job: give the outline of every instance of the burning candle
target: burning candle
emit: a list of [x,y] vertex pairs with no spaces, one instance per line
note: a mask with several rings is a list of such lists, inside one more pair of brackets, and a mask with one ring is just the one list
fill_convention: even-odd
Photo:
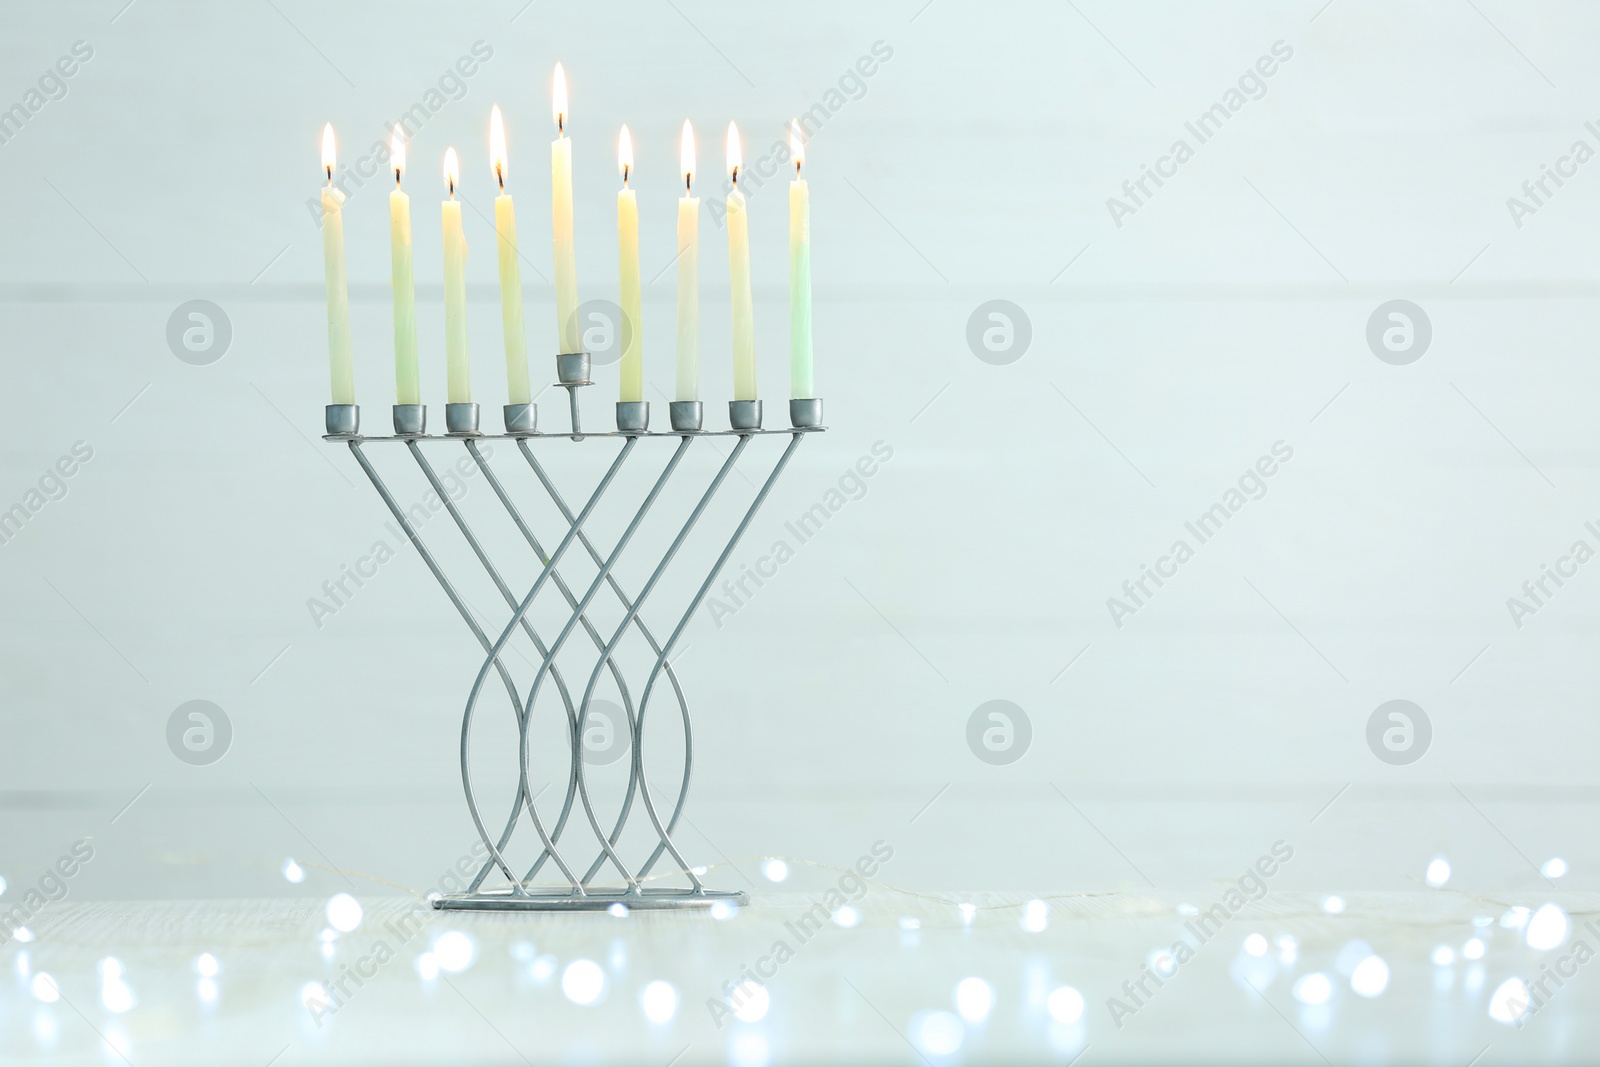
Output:
[[393,296],[396,390],[397,404],[412,405],[421,404],[415,310],[412,228],[409,196],[400,188],[402,173],[406,166],[405,142],[398,124],[393,130],[391,142],[391,163],[397,186],[390,194],[391,234],[391,280]]
[[508,385],[508,403],[516,405],[531,403],[515,214],[512,197],[505,191],[508,166],[505,131],[501,112],[497,104],[492,107],[490,122],[490,145],[491,167],[498,182],[499,192],[495,200],[495,226],[498,237],[498,261]]
[[619,325],[623,347],[620,369],[619,401],[624,402],[639,402],[643,400],[642,363],[641,296],[638,239],[638,212],[636,194],[628,185],[633,165],[633,156],[630,133],[624,124],[620,132],[618,160],[623,182],[617,201],[619,258],[619,283],[622,321]]
[[330,123],[325,126],[322,142],[322,162],[327,181],[321,197],[332,404],[339,405],[354,405],[353,368],[342,217],[343,194],[331,183],[336,161],[334,135]]
[[471,404],[471,397],[465,305],[465,263],[468,253],[462,225],[461,203],[455,199],[455,191],[459,181],[459,163],[455,149],[448,148],[444,158],[444,176],[449,193],[442,205],[442,217],[447,378],[447,402],[454,404]]
[[577,317],[577,298],[572,191],[571,140],[565,134],[565,123],[568,116],[567,86],[562,65],[555,66],[552,100],[558,137],[552,144],[552,206],[554,271],[559,351],[566,354],[581,351],[580,332]]
[[753,317],[746,199],[738,187],[739,170],[742,162],[740,141],[736,125],[730,122],[727,138],[727,163],[734,186],[726,201],[729,257],[731,285],[733,373],[734,387],[733,400],[752,401],[757,399]]
[[678,301],[677,305],[676,382],[675,400],[682,402],[699,400],[698,351],[698,219],[699,199],[691,195],[696,152],[691,124],[686,120],[683,126],[681,141],[681,168],[685,183],[685,195],[680,198],[677,225]]
[[807,399],[815,397],[813,358],[810,246],[810,206],[808,184],[801,176],[804,148],[799,123],[792,120],[790,132],[790,149],[795,168],[795,177],[790,186],[790,327],[791,397]]

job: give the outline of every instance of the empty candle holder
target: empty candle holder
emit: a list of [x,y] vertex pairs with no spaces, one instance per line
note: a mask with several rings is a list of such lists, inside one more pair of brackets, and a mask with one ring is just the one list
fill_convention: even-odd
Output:
[[[708,888],[673,838],[686,805],[693,764],[693,734],[689,702],[671,659],[685,631],[798,447],[808,434],[822,432],[820,400],[791,411],[792,429],[761,430],[759,401],[734,402],[731,430],[704,432],[700,402],[672,402],[670,431],[648,431],[648,404],[619,404],[617,432],[583,432],[578,419],[577,390],[589,384],[586,353],[558,356],[558,383],[572,395],[570,434],[539,434],[516,429],[508,407],[506,434],[477,434],[476,405],[447,405],[446,435],[428,435],[421,409],[403,422],[397,405],[395,436],[362,437],[354,404],[328,407],[326,440],[346,445],[483,653],[460,719],[459,764],[468,817],[487,854],[465,891],[434,899],[435,909],[490,911],[560,911],[693,908],[748,902],[744,891]],[[494,624],[482,624],[446,571],[440,529],[430,526],[428,543],[368,454],[368,447],[401,446],[452,519],[456,555],[472,559],[506,606]],[[516,743],[499,748],[502,769],[519,782],[501,821],[485,810],[469,757],[476,720],[484,706],[504,700],[516,722]],[[602,797],[592,790],[584,744],[602,690],[619,698],[629,741],[626,783],[613,797],[615,816],[601,817]],[[464,510],[465,496],[450,493],[428,452],[463,446],[496,503],[481,505],[527,549],[517,561],[490,555],[503,537],[480,539]],[[707,512],[735,469],[767,436],[789,438],[727,535],[713,530]],[[558,489],[537,452],[562,435],[598,450],[602,441],[616,442],[582,494],[569,498]],[[683,739],[681,770],[665,787],[652,784],[644,741],[647,713],[664,702],[678,713]],[[595,528],[602,501],[619,492],[619,472],[662,439],[674,443],[632,507],[603,509],[626,523],[605,537]],[[708,483],[688,485],[681,461],[702,437],[736,438]],[[635,537],[653,510],[670,493],[692,502],[686,520],[673,519],[666,549],[638,547],[662,539]],[[680,552],[692,538],[722,546],[702,578]],[[543,492],[523,500],[501,476],[506,465],[530,471]],[[695,589],[680,611],[662,604],[663,579],[671,574]],[[617,564],[627,558],[630,573],[645,573],[635,557],[647,553],[648,578],[634,591],[624,586]],[[567,740],[558,750],[534,740],[536,721],[552,731],[558,716]],[[563,519],[541,536],[533,516],[541,499]],[[647,612],[673,619],[664,636],[647,621]],[[623,838],[642,810],[649,829]],[[513,585],[513,575],[531,573],[532,583]],[[542,812],[538,800],[552,791]]]

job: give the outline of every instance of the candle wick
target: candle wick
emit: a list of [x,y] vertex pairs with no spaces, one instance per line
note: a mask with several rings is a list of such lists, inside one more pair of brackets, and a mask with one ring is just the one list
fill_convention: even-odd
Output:
[[394,171],[397,187],[401,186],[401,169],[397,167]]
[[504,179],[501,165],[497,162],[495,167],[498,184],[501,191],[504,192]]
[[629,165],[624,165],[623,170],[624,185],[627,186],[631,168]]
[[558,131],[558,135],[564,135],[564,116],[559,114],[557,115]]
[[686,196],[692,191],[692,173],[686,173],[685,178]]
[[795,164],[796,178],[798,179],[800,176],[802,165],[802,160],[796,160]]
[[331,184],[332,173],[333,169],[331,165],[326,165],[325,170],[329,184]]
[[454,185],[454,180],[452,179],[449,183],[449,194],[453,199],[455,186]]
[[735,186],[737,186],[739,170],[738,164],[732,168],[732,181]]

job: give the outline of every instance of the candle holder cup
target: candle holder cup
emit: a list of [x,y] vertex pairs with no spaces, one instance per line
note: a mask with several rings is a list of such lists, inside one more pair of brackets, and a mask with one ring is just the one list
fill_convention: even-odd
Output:
[[[398,406],[396,436],[362,438],[354,405],[328,407],[329,439],[346,445],[484,654],[467,695],[460,736],[460,770],[468,815],[487,856],[464,891],[433,899],[437,909],[473,911],[567,911],[700,908],[747,903],[744,891],[708,889],[674,840],[691,781],[693,738],[688,698],[671,662],[685,631],[802,440],[822,425],[761,431],[759,402],[746,402],[733,430],[702,433],[699,402],[673,402],[671,432],[649,432],[647,404],[618,405],[618,432],[584,433],[578,424],[576,390],[589,383],[586,353],[558,356],[559,383],[573,394],[571,437],[581,443],[620,442],[599,476],[571,502],[557,487],[534,448],[553,436],[513,431],[509,409],[505,435],[477,435],[477,405],[446,405],[447,435],[426,435],[419,412],[415,432],[401,432]],[[469,760],[477,712],[501,690],[518,732],[515,747],[501,748],[518,782],[502,824],[487,822]],[[452,445],[463,447],[491,490],[480,499],[494,521],[514,529],[531,558],[497,563],[463,511],[466,501],[450,494],[427,452]],[[430,527],[428,544],[367,453],[366,445],[402,445],[453,521],[459,540]],[[686,452],[706,435],[737,439],[707,484],[682,487],[692,505],[686,520],[669,519],[661,537],[634,538],[679,472]],[[708,509],[737,464],[765,437],[789,438],[725,540],[709,529]],[[639,498],[620,509],[627,522],[615,539],[596,533],[601,502],[619,486],[619,472],[632,458],[664,440],[676,443]],[[643,739],[649,711],[663,702],[676,707],[683,737],[681,769],[674,786],[652,787]],[[467,567],[483,571],[506,604],[497,629],[485,629],[444,569],[442,543],[447,537]],[[488,441],[512,442],[494,454],[534,477],[564,522],[540,537],[520,500],[492,465]],[[600,734],[626,740],[626,783],[611,789],[616,815],[603,823],[590,769],[623,754],[591,752],[587,739]],[[707,572],[687,572],[679,551],[696,533],[723,545]],[[694,590],[671,607],[673,624],[663,640],[647,621],[644,608],[666,611],[667,585]],[[650,575],[635,592],[625,588],[617,572],[620,559],[644,552]],[[650,826],[623,843],[624,829],[641,808]],[[583,557],[585,580],[568,583],[574,557]],[[620,878],[616,884],[596,884],[595,877],[608,868]],[[671,541],[658,557],[636,544],[659,545],[668,533]],[[617,611],[594,612],[595,600],[615,601]],[[537,802],[551,785],[559,786],[541,812]],[[621,711],[610,709],[599,691],[617,696]],[[592,731],[599,716],[625,719]],[[560,725],[566,738],[557,746],[547,739]],[[537,573],[515,585],[510,574]]]
[[359,434],[359,406],[352,404],[330,404],[325,407],[325,434],[330,437],[348,437]]
[[392,420],[394,432],[398,436],[418,436],[426,433],[426,406],[419,404],[395,404],[392,410]]
[[508,404],[503,406],[503,419],[506,433],[512,435],[530,435],[537,432],[537,406],[531,402],[523,404]]

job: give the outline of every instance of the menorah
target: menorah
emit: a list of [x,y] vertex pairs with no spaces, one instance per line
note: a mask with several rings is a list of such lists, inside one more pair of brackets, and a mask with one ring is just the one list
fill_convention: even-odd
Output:
[[[468,694],[461,724],[460,767],[468,814],[489,855],[464,892],[434,899],[435,908],[462,910],[573,910],[708,907],[718,902],[746,904],[744,891],[708,889],[673,840],[688,794],[693,766],[693,736],[689,703],[670,659],[689,623],[806,434],[823,431],[821,399],[790,400],[790,430],[763,430],[760,400],[731,401],[729,431],[705,431],[700,401],[670,403],[671,431],[649,431],[649,402],[618,402],[615,431],[585,432],[580,423],[579,390],[591,384],[588,352],[558,355],[556,384],[569,392],[570,430],[540,434],[534,403],[504,407],[505,434],[480,434],[478,404],[446,404],[446,435],[428,435],[424,405],[395,405],[393,436],[361,436],[357,405],[328,405],[325,440],[345,443],[485,654]],[[785,434],[791,436],[664,642],[646,622],[643,609],[753,439]],[[474,557],[503,598],[511,616],[491,639],[364,451],[366,444],[404,445]],[[462,444],[519,535],[542,566],[530,587],[519,597],[472,528],[422,446],[445,441]],[[719,436],[737,439],[637,594],[630,594],[615,576],[618,563],[695,440]],[[475,715],[493,675],[501,683],[518,721],[518,792],[502,830],[492,833],[479,807],[469,757]],[[583,740],[602,673],[608,673],[620,696],[631,740],[631,764],[618,815],[608,832],[596,810],[585,772]],[[565,710],[568,764],[564,802],[551,825],[539,814],[530,763],[530,723],[547,678]],[[676,440],[676,446],[609,551],[601,551],[586,525],[642,441]],[[653,797],[642,746],[646,713],[664,681],[680,713],[684,742],[682,774],[665,820]],[[480,445],[489,440],[512,442],[566,525],[548,552]],[[536,454],[536,448],[565,438],[584,444],[612,438],[622,445],[575,512]],[[578,629],[594,647],[593,664],[579,696],[555,663]],[[656,838],[645,859],[630,867],[617,849],[638,798]],[[581,809],[600,851],[583,872],[561,849],[576,806]],[[525,816],[537,836],[541,851],[519,878],[505,852]],[[641,687],[630,687],[620,646],[631,628],[653,656]],[[520,633],[541,660],[530,685],[518,687],[504,654]],[[549,641],[535,626],[529,611],[549,588],[564,606],[566,621]],[[580,550],[598,571],[581,593],[562,576],[561,563]],[[593,604],[607,589],[624,615],[608,637],[589,616]],[[688,887],[645,885],[663,856],[670,856]],[[608,865],[621,875],[622,885],[594,885],[594,878]],[[548,863],[560,877],[535,882]],[[506,883],[486,885],[497,871]]]

